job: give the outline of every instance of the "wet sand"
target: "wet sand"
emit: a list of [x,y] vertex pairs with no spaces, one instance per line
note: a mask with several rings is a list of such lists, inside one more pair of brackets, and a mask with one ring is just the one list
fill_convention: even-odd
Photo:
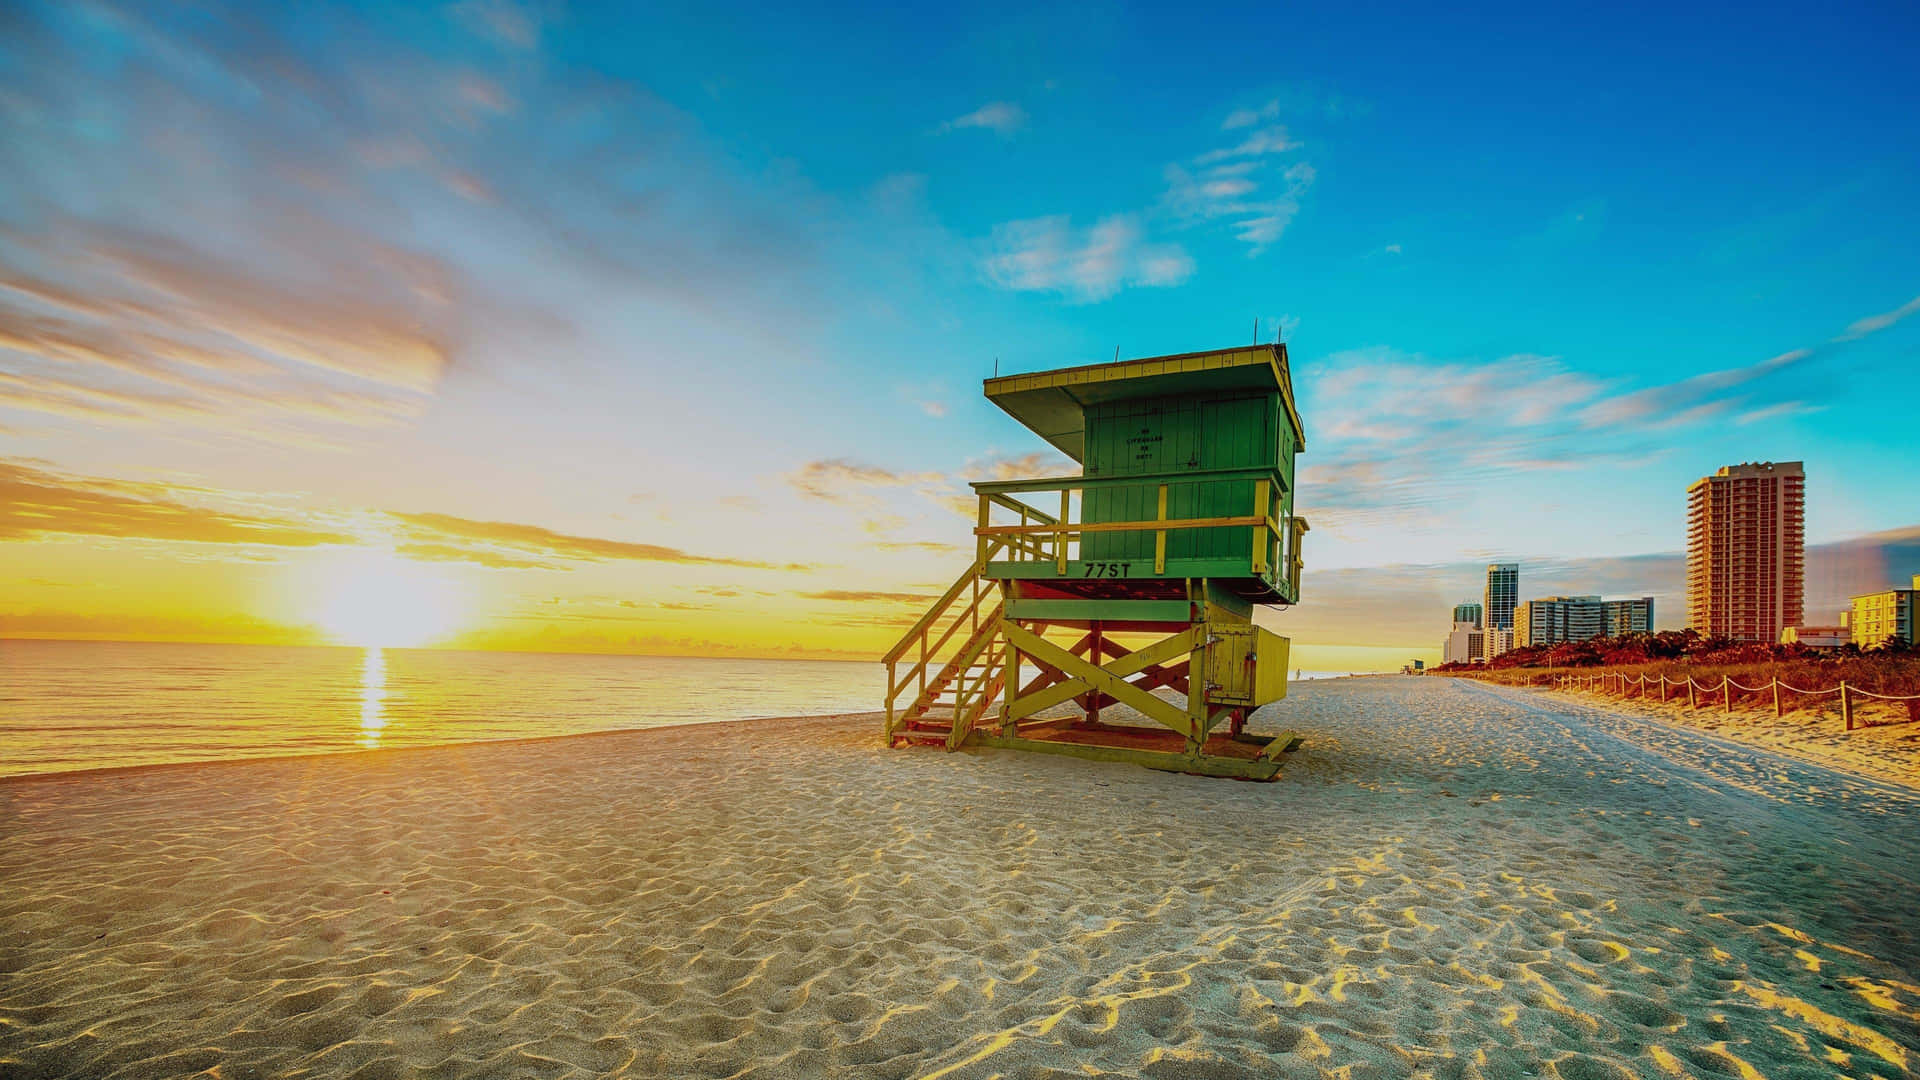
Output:
[[1920,794],[1577,701],[1451,679],[1394,678],[1310,682],[1256,718],[1256,729],[1296,728],[1308,741],[1273,785],[1211,780],[1013,752],[884,751],[872,717],[753,722],[502,744],[36,778],[0,783],[0,1072],[10,1076],[305,1076],[1414,1077],[1908,1076],[1920,1058]]

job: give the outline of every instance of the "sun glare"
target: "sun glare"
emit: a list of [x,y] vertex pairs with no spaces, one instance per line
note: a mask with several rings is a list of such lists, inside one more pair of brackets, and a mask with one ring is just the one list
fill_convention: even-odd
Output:
[[368,552],[344,557],[322,577],[312,617],[338,643],[366,647],[411,647],[426,644],[453,631],[462,617],[465,597],[459,584],[439,571],[386,553]]

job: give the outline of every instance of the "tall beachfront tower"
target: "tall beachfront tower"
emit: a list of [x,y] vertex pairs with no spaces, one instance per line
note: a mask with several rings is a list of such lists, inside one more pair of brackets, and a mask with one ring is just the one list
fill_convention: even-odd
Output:
[[1519,563],[1496,563],[1488,565],[1484,601],[1484,626],[1489,629],[1500,629],[1511,630],[1514,625],[1514,614],[1518,599]]
[[[1304,521],[1294,514],[1295,456],[1305,447],[1284,344],[1270,344],[1148,358],[997,377],[984,383],[985,397],[1081,468],[1077,475],[978,482],[974,563],[883,658],[888,674],[886,738],[890,744],[982,745],[1136,763],[1166,770],[1261,780],[1273,779],[1294,735],[1259,737],[1243,730],[1250,711],[1285,696],[1288,641],[1255,624],[1255,611],[1298,602]],[[1160,689],[1184,695],[1184,705],[1165,698]]]
[[1688,487],[1688,540],[1687,573],[1688,626],[1707,637],[1722,636],[1753,643],[1777,643],[1783,628],[1803,622],[1805,477],[1802,461],[1749,463],[1724,467]]

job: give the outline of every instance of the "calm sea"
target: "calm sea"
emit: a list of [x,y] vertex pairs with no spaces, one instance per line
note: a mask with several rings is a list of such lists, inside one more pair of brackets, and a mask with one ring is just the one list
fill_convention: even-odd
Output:
[[748,660],[416,650],[0,640],[0,775],[170,762],[314,753],[590,732],[707,721],[880,709],[884,672],[878,663],[783,660]]
[[751,660],[418,650],[0,640],[0,775],[560,735],[708,721],[880,710],[885,672],[877,662]]

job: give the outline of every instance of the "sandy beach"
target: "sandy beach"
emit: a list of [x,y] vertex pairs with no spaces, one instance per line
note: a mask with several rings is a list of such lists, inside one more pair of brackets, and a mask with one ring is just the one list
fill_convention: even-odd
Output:
[[1905,710],[1866,700],[1858,709],[1856,729],[1847,731],[1837,698],[1830,696],[1802,701],[1779,717],[1769,705],[1754,708],[1737,699],[1731,712],[1724,709],[1715,696],[1702,698],[1700,707],[1688,707],[1682,693],[1667,702],[1654,698],[1625,697],[1575,690],[1551,691],[1568,700],[1697,730],[1725,739],[1903,786],[1920,788],[1920,724],[1906,720]]
[[0,784],[0,1073],[16,1077],[317,1076],[1072,1077],[1900,1077],[1920,1066],[1920,793],[1580,701],[1457,680],[1390,677],[1307,683],[1256,719],[1256,729],[1296,728],[1307,740],[1275,784],[1236,783],[1010,752],[883,751],[871,715],[713,725],[537,741],[30,778]]

